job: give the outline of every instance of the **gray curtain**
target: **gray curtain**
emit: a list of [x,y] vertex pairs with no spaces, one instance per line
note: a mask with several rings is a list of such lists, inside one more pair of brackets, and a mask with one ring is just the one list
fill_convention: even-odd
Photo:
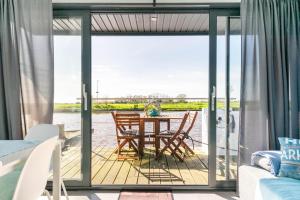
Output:
[[283,136],[288,137],[299,138],[300,69],[300,0],[242,0],[241,5],[242,35],[242,75],[241,100],[240,149],[240,164],[249,164],[251,155],[254,152],[260,150],[279,149],[278,137]]
[[52,22],[52,4],[51,0],[0,0],[0,98],[0,139],[21,139],[26,134],[26,130],[32,126],[39,123],[52,123],[53,105],[54,76],[53,51]]

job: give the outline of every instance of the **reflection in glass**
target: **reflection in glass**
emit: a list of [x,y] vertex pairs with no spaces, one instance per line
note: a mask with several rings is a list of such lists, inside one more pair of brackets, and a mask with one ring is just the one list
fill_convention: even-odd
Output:
[[78,180],[82,179],[81,166],[81,138],[82,134],[81,129],[81,18],[72,17],[68,18],[53,18],[54,42],[54,84],[55,88],[54,97],[54,108],[53,123],[58,125],[60,129],[60,137],[62,141],[62,162],[61,171],[64,180]]
[[[217,139],[216,148],[217,155],[216,160],[217,158],[216,168],[217,180],[223,180],[236,179],[237,173],[238,137],[239,129],[239,110],[240,88],[241,51],[240,24],[240,18],[222,17],[217,17],[217,29],[218,33],[217,38],[217,114],[216,135]],[[229,57],[226,56],[228,52]]]

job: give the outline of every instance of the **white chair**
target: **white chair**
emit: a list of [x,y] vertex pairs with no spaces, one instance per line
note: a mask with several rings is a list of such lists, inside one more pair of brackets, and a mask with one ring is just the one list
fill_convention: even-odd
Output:
[[[22,165],[18,166],[14,171],[0,178],[1,194],[1,199],[8,200],[36,200],[42,195],[45,190],[49,174],[49,169],[51,162],[52,154],[57,143],[57,137],[53,137],[37,145],[31,152],[22,169]],[[51,199],[49,193],[47,194],[49,200]]]
[[25,140],[40,141],[44,141],[55,136],[58,136],[59,134],[59,127],[55,125],[47,124],[39,124],[29,129],[27,134],[24,139]]
[[[50,138],[59,136],[59,128],[57,125],[45,124],[39,124],[29,129],[27,134],[24,139],[24,140],[33,141],[44,141]],[[68,196],[64,182],[61,179],[61,185],[67,200],[69,199]],[[50,171],[52,170],[52,166],[51,164]]]

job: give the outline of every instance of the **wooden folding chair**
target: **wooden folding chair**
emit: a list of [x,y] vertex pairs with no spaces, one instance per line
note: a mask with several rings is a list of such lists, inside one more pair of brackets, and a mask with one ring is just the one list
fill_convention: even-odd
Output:
[[198,112],[197,111],[193,113],[189,112],[188,114],[189,114],[188,118],[192,120],[187,129],[188,130],[183,130],[182,135],[182,137],[177,138],[178,142],[180,142],[180,146],[184,148],[187,151],[194,155],[195,154],[193,150],[186,144],[185,139],[192,139],[189,135],[190,132],[194,126],[196,120],[198,115]]
[[157,138],[158,139],[162,141],[165,145],[159,152],[159,153],[156,158],[158,158],[157,159],[161,157],[165,151],[170,150],[171,154],[176,157],[181,161],[183,161],[183,159],[180,154],[184,154],[183,153],[179,147],[182,145],[180,137],[182,137],[184,132],[183,129],[185,125],[189,115],[189,113],[185,113],[180,125],[177,131],[175,131],[172,133],[168,131],[165,133],[161,132],[160,134],[156,136]]
[[[179,129],[181,128],[181,125],[183,125],[182,129],[176,131],[172,130],[168,130],[161,132],[159,136],[165,144],[167,144],[163,141],[168,141],[168,145],[167,149],[171,150],[171,155],[175,155],[179,160],[183,161],[184,157],[180,156],[179,153],[185,155],[181,150],[180,147],[181,147],[186,151],[194,155],[195,154],[193,150],[189,147],[185,140],[190,138],[189,134],[193,127],[195,123],[198,114],[197,110],[195,113],[191,114],[190,112],[186,113],[187,117],[188,118],[192,118],[192,120],[187,129],[185,131],[185,127],[187,123],[182,121],[180,126]],[[170,145],[172,149],[169,148]]]
[[116,151],[118,155],[118,160],[121,159],[129,159],[133,157],[131,156],[122,154],[123,147],[127,144],[129,145],[129,148],[131,148],[135,151],[138,156],[139,154],[138,147],[138,143],[134,140],[139,140],[140,129],[141,129],[140,115],[136,113],[117,113],[113,112],[110,114],[112,114],[116,127],[117,144],[118,144]]

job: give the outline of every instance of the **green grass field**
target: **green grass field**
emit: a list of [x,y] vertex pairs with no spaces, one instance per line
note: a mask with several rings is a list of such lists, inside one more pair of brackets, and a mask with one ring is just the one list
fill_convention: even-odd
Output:
[[[93,106],[93,112],[110,111],[143,111],[144,109],[144,103],[93,103],[92,108]],[[208,108],[208,102],[186,102],[180,103],[182,102],[170,103],[161,103],[161,107],[162,111],[175,111],[196,110],[201,110],[204,108]],[[57,103],[54,108],[55,112],[80,112],[81,108],[81,104],[75,104]],[[234,111],[239,109],[239,103],[238,101],[235,101],[231,102],[231,107]],[[224,103],[222,102],[217,102],[217,107],[220,108],[224,108]]]

